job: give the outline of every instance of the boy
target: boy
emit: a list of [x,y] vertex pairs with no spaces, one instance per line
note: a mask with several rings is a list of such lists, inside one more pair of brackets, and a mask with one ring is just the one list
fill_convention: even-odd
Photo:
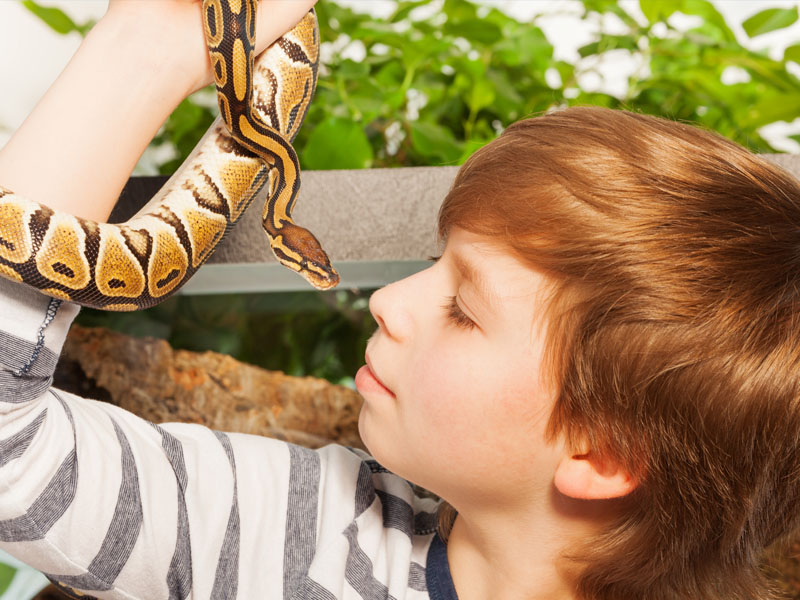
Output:
[[[4,548],[79,593],[106,598],[461,598],[590,599],[651,598],[769,598],[756,566],[762,548],[794,527],[800,468],[798,385],[800,190],[796,181],[719,136],[659,119],[603,109],[578,108],[518,122],[464,164],[440,212],[439,230],[447,245],[433,267],[374,293],[369,306],[379,326],[355,383],[366,400],[358,425],[373,458],[334,445],[316,452],[253,436],[215,432],[190,424],[151,425],[113,406],[84,400],[50,388],[52,369],[76,308],[2,280],[0,375],[0,537]],[[60,111],[92,102],[118,105],[142,80],[141,67],[131,66],[122,83],[90,77],[116,47],[123,72],[128,40],[148,11],[167,11],[165,5],[115,3],[32,117],[0,153],[0,182],[23,195],[51,204],[61,177],[42,182],[33,168],[37,139],[47,136],[63,170],[80,175],[90,150],[121,117],[107,114],[86,119],[84,149],[63,157],[71,142]],[[70,212],[104,217],[146,135],[119,136],[114,157],[93,157],[109,177],[89,191],[103,203],[86,203],[84,190],[66,190],[57,197]],[[175,91],[163,73],[147,88],[175,104],[193,83]],[[405,478],[438,493],[447,505],[415,497]],[[125,119],[159,125],[153,109]]]

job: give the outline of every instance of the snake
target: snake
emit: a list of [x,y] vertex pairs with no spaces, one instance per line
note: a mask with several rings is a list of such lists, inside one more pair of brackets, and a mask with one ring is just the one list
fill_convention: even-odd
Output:
[[257,0],[202,0],[203,26],[214,77],[219,114],[187,159],[151,200],[125,223],[112,224],[87,220],[27,199],[0,185],[0,276],[31,286],[51,297],[106,311],[130,311],[148,308],[170,297],[202,266],[258,194],[266,188],[266,200],[260,220],[277,262],[300,274],[314,287],[323,291],[338,285],[339,277],[322,245],[310,231],[293,222],[291,215],[300,188],[300,169],[297,155],[291,144],[303,121],[315,91],[319,62],[319,28],[313,8],[291,29],[255,58]]

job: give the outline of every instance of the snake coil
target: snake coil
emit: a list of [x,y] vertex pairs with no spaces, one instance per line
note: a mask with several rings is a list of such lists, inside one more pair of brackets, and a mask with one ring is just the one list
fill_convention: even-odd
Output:
[[152,200],[124,224],[108,224],[82,219],[26,199],[0,186],[0,276],[30,285],[51,296],[93,308],[115,311],[139,310],[157,304],[178,290],[203,264],[260,191],[267,185],[267,199],[262,215],[262,223],[277,261],[300,274],[319,290],[334,287],[340,279],[314,234],[294,223],[290,215],[299,190],[299,162],[291,144],[307,112],[316,84],[319,55],[319,35],[314,10],[258,57],[254,58],[257,0],[204,0],[202,8],[207,44],[215,78],[220,115],[199,142],[190,156]]

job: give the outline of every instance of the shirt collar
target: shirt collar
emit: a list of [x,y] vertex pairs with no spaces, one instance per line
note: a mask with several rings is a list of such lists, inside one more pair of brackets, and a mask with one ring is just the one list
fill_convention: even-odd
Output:
[[426,579],[429,595],[431,600],[458,600],[455,588],[450,571],[449,563],[447,553],[447,547],[437,532],[433,538],[427,554],[426,573]]

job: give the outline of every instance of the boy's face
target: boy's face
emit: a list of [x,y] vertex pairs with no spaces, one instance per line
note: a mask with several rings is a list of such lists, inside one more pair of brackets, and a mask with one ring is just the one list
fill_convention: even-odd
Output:
[[367,365],[356,375],[356,385],[365,400],[359,419],[360,435],[375,458],[389,470],[444,497],[459,508],[459,504],[518,502],[550,494],[553,473],[564,451],[560,441],[553,445],[545,443],[545,430],[555,397],[540,373],[544,338],[540,316],[546,297],[546,278],[488,239],[456,228],[450,234],[444,254],[432,267],[375,292],[369,307],[379,326],[367,345]]

